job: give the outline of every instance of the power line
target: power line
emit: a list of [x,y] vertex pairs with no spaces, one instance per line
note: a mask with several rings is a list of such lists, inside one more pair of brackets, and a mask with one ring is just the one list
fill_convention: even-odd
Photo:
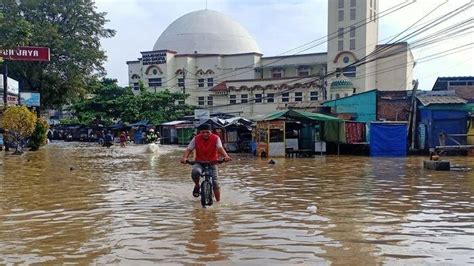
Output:
[[[420,64],[430,61],[456,53],[458,53],[469,49],[468,46],[472,46],[474,43],[471,43],[463,45],[457,47],[434,54],[420,58],[421,61],[417,62]],[[351,80],[357,80],[365,78],[376,75],[385,73],[405,67],[409,64],[416,62],[414,61],[408,61],[410,62],[400,64],[383,69],[375,71]],[[274,93],[273,99],[283,94],[291,92],[297,88],[291,88],[286,90]],[[239,105],[243,103],[238,103],[232,104],[227,104],[220,105],[214,106],[211,108],[227,107],[235,105]],[[247,103],[242,104],[249,104],[255,101],[255,98],[247,100]],[[261,97],[262,101],[269,97]],[[307,77],[297,79],[300,80]],[[465,49],[458,49],[463,48]]]
[[[302,46],[306,46],[308,44],[323,40],[323,41],[302,50],[294,53],[290,55],[285,55],[279,58],[265,64],[259,67],[260,68],[267,66],[286,59],[303,52],[311,49],[325,43],[330,40],[337,38],[338,30],[327,35],[314,40],[306,44],[302,45]],[[215,76],[214,77],[217,83],[227,80],[232,77],[244,74],[255,70],[255,64],[250,64],[248,65],[240,68],[242,69],[232,71],[227,73],[223,73]],[[378,19],[393,13],[406,7],[416,2],[417,1],[411,1],[408,3],[404,3],[396,5],[386,10],[379,13]],[[364,19],[354,23],[348,27],[354,26],[356,29],[364,26],[372,21],[368,17]],[[246,68],[252,68],[233,75],[228,76],[227,75],[240,71]],[[289,50],[287,51],[292,51],[300,47],[300,46]],[[326,40],[324,39],[334,35],[331,39]],[[216,79],[221,76],[225,76],[221,79]],[[191,86],[198,84],[187,84]],[[190,74],[194,75],[193,73]]]

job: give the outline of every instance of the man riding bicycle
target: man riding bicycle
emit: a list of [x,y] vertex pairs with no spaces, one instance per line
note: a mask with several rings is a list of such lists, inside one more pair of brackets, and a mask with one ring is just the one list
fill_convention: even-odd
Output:
[[[204,162],[212,162],[218,161],[218,156],[221,155],[225,161],[230,161],[231,159],[223,147],[219,136],[211,132],[211,125],[207,124],[204,124],[198,127],[199,133],[192,139],[184,153],[180,163],[184,164],[194,149],[196,151],[195,158],[196,164],[193,165],[191,176],[195,184],[193,191],[193,197],[199,197],[200,186],[199,182],[202,174],[203,168],[199,161]],[[220,189],[217,178],[217,169],[216,165],[212,165],[210,171],[212,178],[214,196],[215,194],[216,201],[220,201]]]

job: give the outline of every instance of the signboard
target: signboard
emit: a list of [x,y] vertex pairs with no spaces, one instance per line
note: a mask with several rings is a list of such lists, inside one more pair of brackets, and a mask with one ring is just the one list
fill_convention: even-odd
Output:
[[[19,91],[19,85],[18,81],[15,80],[11,78],[8,78],[7,85],[7,91],[8,93],[18,95]],[[0,89],[3,93],[4,90],[3,85],[3,75],[0,75]]]
[[14,105],[16,105],[18,102],[18,97],[16,96],[11,95],[7,95],[7,106]]
[[162,64],[166,64],[167,55],[166,51],[154,51],[150,52],[142,52],[142,63],[143,65]]
[[208,110],[201,109],[197,109],[195,110],[194,111],[194,118],[198,120],[206,120],[210,118],[210,111]]
[[0,55],[4,60],[23,61],[50,61],[50,49],[46,47],[30,47],[22,46],[15,49],[4,49],[0,48]]
[[40,106],[40,93],[30,92],[22,92],[20,93],[21,101],[20,100],[21,105],[22,105],[38,107]]

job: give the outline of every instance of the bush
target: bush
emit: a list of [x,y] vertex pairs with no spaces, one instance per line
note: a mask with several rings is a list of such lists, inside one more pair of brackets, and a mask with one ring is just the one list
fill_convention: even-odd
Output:
[[47,138],[47,132],[49,128],[47,121],[42,118],[38,118],[36,124],[35,129],[32,135],[31,136],[29,143],[30,150],[34,150],[32,151],[38,150],[41,146],[46,144]]
[[6,109],[2,117],[0,122],[0,126],[6,130],[7,140],[15,145],[16,149],[15,153],[22,153],[23,149],[27,142],[27,140],[31,135],[35,129],[37,118],[35,114],[27,109],[25,106],[11,106]]

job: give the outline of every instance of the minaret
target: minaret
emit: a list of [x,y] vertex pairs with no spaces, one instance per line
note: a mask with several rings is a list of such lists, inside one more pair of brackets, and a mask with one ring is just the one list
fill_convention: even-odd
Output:
[[[328,52],[327,73],[331,73],[348,65],[364,58],[375,50],[378,42],[378,14],[379,0],[328,0]],[[328,96],[328,100],[337,96],[342,97],[376,88],[376,61],[351,69],[346,69],[342,76],[336,77],[336,75],[329,76],[327,80]],[[345,82],[337,82],[333,85],[342,84],[346,84],[346,86],[335,86],[331,89],[331,82],[345,80]],[[352,81],[353,88],[347,85],[347,80]]]

